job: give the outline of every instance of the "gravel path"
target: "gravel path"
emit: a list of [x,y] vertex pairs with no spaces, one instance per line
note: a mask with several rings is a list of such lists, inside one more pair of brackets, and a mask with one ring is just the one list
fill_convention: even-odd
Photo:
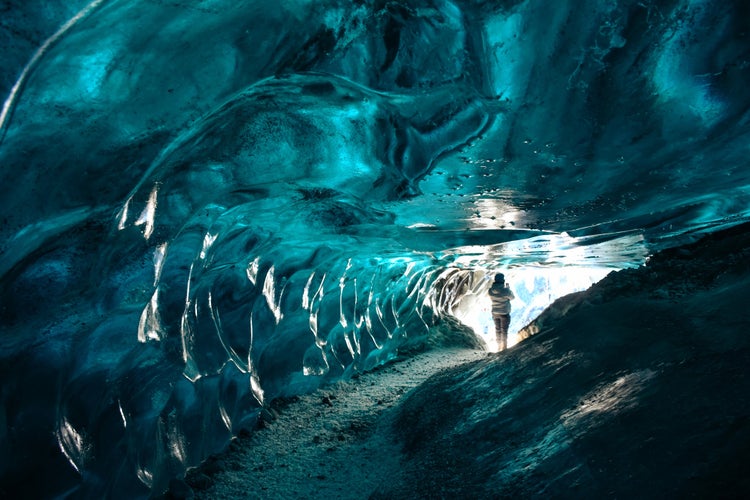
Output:
[[229,451],[206,462],[199,472],[191,474],[188,480],[199,499],[365,499],[381,484],[389,480],[400,467],[400,445],[394,441],[389,424],[394,408],[407,393],[435,373],[460,364],[486,357],[488,352],[465,349],[443,349],[429,352],[356,376],[351,380],[332,384],[311,394],[275,402],[270,409],[270,417],[264,427],[249,436],[237,439],[231,445]]

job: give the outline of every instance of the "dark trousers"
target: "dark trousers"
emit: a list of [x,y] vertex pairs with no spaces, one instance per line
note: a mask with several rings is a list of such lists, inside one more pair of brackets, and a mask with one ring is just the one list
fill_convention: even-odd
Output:
[[494,320],[499,351],[507,349],[507,344],[508,328],[510,321],[510,317],[509,313],[504,315],[493,315]]

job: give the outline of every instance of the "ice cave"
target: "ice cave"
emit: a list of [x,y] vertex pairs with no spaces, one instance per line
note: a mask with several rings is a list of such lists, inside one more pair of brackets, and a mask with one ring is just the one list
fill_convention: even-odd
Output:
[[[481,351],[477,360],[435,372],[390,409],[390,432],[399,466],[387,477],[378,477],[378,462],[366,464],[375,486],[361,489],[345,462],[336,479],[354,483],[337,498],[738,498],[750,496],[750,312],[750,3],[744,0],[0,0],[0,498],[221,498],[207,464],[219,462],[234,442],[259,434],[273,405],[372,373],[375,387],[389,380],[377,371],[419,366],[419,353],[460,348]],[[326,498],[319,489],[333,474],[308,472],[308,483],[263,485],[258,466],[229,498]],[[495,273],[504,273],[514,293],[508,349],[498,351],[487,292]],[[326,440],[303,426],[294,432],[315,445]],[[362,427],[339,428],[342,443]]]

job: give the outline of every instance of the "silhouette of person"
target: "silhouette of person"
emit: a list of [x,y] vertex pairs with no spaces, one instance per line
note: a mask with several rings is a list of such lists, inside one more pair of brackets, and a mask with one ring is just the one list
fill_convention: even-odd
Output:
[[492,305],[492,312],[496,333],[498,345],[498,352],[507,349],[507,339],[511,308],[510,301],[516,298],[506,282],[503,274],[499,273],[495,275],[493,284],[489,290],[489,294]]

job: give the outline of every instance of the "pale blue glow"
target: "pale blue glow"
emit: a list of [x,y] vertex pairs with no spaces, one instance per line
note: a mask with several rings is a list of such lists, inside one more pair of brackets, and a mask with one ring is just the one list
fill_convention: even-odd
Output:
[[527,49],[523,39],[523,17],[519,12],[506,16],[496,16],[486,25],[487,41],[490,47],[492,75],[494,90],[497,95],[507,99],[518,99],[524,90],[517,86],[526,81],[528,73],[531,69],[531,60],[526,57]]
[[82,70],[80,76],[80,82],[78,86],[88,94],[90,98],[97,98],[99,94],[105,79],[110,71],[115,55],[114,51],[105,49],[82,57],[79,63]]
[[49,49],[72,28],[79,22],[83,20],[100,6],[105,0],[94,0],[61,26],[61,28],[45,41],[40,48],[36,51],[31,59],[24,68],[4,103],[0,115],[0,144],[2,144],[7,128],[7,124],[18,96],[29,76],[39,62],[46,54]]
[[[695,24],[700,25],[701,19],[710,14],[712,8],[705,0],[686,0],[686,7],[696,13],[690,24],[687,20],[677,20],[668,38],[659,50],[653,73],[653,79],[655,90],[660,100],[666,105],[678,107],[694,116],[700,118],[708,127],[714,124],[727,112],[726,105],[711,89],[710,77],[719,75],[696,74],[692,67],[692,63],[685,53],[685,46],[693,44],[691,37]],[[722,30],[721,25],[713,29]]]

